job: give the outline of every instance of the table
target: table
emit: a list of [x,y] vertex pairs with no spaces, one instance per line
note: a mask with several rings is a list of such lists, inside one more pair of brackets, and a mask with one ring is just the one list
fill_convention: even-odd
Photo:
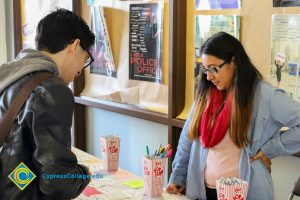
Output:
[[[127,181],[139,181],[143,179],[140,177],[123,169],[120,169],[116,172],[104,172],[103,167],[103,162],[98,158],[76,148],[72,147],[72,151],[74,152],[77,157],[79,163],[89,167],[91,173],[99,177],[93,178],[85,190],[75,199],[78,200],[85,200],[89,199],[98,200],[120,200],[125,199],[136,200],[145,199],[144,194],[143,196],[144,189],[143,187],[136,189],[122,184]],[[184,196],[174,195],[167,193],[164,189],[163,198],[156,198],[154,199],[175,200],[187,200],[188,198]]]

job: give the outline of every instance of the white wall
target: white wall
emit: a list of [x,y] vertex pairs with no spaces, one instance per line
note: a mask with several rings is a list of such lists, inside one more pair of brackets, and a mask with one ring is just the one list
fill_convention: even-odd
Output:
[[[297,180],[300,175],[300,158],[291,156],[288,156],[284,157],[280,157],[272,160],[272,177],[274,182],[275,198],[277,200],[283,200],[288,199],[290,193],[294,186],[294,184]],[[300,197],[294,197],[294,200],[300,200]]]
[[145,153],[145,146],[149,144],[150,152],[154,153],[154,150],[159,144],[166,145],[168,141],[168,127],[162,124],[140,119],[99,109],[91,108],[87,108],[87,148],[88,152],[101,158],[99,138],[100,136],[112,134],[116,134],[121,137],[120,156],[120,161],[119,165],[120,167],[136,174],[142,177],[142,165],[141,158]]
[[5,2],[2,0],[0,2],[0,34],[0,64],[1,64],[7,61],[7,57],[6,42],[6,30],[5,13]]

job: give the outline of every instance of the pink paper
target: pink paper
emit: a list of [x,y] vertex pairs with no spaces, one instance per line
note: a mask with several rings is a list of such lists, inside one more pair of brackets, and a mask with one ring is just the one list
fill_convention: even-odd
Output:
[[83,190],[83,194],[88,197],[93,196],[91,195],[103,194],[97,190],[93,187],[89,186],[88,186]]
[[161,158],[155,159],[149,159],[145,157],[143,157],[143,167],[144,187],[144,194],[148,197],[152,198],[153,197],[162,197],[164,180],[164,172],[166,160],[165,158],[159,159]]

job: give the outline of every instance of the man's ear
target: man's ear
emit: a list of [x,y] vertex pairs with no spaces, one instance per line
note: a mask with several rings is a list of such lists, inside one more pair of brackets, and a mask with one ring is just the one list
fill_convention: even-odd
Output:
[[76,51],[80,46],[80,39],[75,39],[74,42],[68,45],[69,53],[70,51],[71,55],[75,55]]
[[236,64],[235,57],[232,57],[232,61],[235,65]]

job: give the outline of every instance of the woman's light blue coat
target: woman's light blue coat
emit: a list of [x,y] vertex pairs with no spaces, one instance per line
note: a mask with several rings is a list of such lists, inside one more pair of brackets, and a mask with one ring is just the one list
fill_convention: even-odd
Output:
[[[249,186],[247,200],[274,200],[274,194],[271,176],[264,164],[260,160],[252,162],[249,161],[249,157],[254,156],[261,148],[267,157],[272,158],[279,156],[292,154],[300,151],[300,104],[290,98],[284,91],[262,81],[258,84],[255,96],[251,123],[248,133],[248,137],[252,140],[251,144],[241,150],[241,155],[239,163],[239,172],[240,178],[248,182]],[[203,147],[198,140],[190,142],[187,135],[190,121],[191,113],[185,124],[181,134],[175,158],[172,164],[172,172],[169,183],[174,183],[181,186],[186,185],[186,194],[189,198],[194,199],[206,200],[206,196],[204,180],[204,171],[206,163],[206,158],[208,149]],[[287,127],[290,129],[286,131],[279,130],[283,127]]]

